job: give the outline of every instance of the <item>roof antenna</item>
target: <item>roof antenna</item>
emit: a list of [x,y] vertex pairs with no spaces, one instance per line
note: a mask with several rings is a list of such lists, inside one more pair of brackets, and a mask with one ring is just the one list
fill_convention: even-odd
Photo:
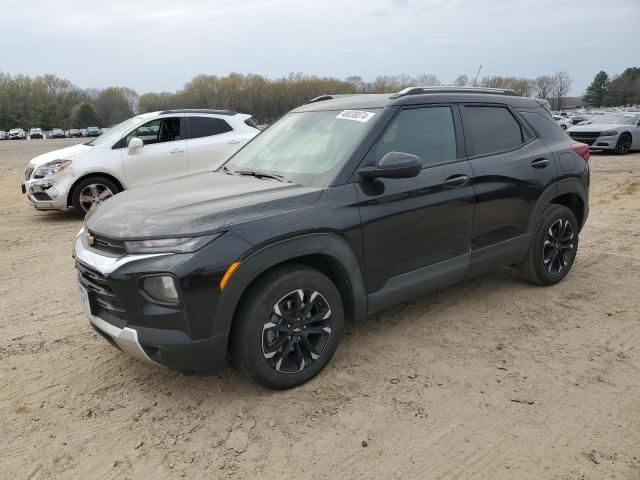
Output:
[[474,87],[476,86],[476,82],[482,67],[482,65],[480,65],[477,72],[472,85]]

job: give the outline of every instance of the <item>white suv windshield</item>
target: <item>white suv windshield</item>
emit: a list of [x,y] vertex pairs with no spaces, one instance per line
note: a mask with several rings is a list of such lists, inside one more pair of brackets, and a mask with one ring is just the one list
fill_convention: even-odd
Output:
[[123,135],[134,125],[138,123],[142,119],[139,117],[134,117],[120,123],[115,126],[111,128],[105,133],[97,137],[93,140],[86,143],[86,145],[95,146],[101,145],[113,141],[114,143],[122,138]]
[[369,109],[358,111],[326,111],[289,113],[257,136],[226,163],[227,172],[249,170],[279,175],[296,183],[307,185],[323,186],[333,178],[351,150],[372,123],[376,110]]

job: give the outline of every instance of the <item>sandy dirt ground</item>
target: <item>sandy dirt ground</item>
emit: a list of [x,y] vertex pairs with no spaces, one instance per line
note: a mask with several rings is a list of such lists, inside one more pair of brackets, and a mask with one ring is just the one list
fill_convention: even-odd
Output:
[[0,142],[0,477],[8,479],[77,478],[175,478],[522,479],[640,479],[640,154],[624,156],[593,155],[591,214],[583,233],[575,266],[564,282],[548,289],[523,283],[511,268],[480,276],[372,317],[362,323],[350,325],[331,364],[314,381],[292,391],[274,392],[256,386],[231,369],[219,377],[187,376],[134,361],[95,335],[80,310],[70,245],[82,221],[71,213],[39,213],[28,207],[19,189],[24,164],[33,156],[77,140]]

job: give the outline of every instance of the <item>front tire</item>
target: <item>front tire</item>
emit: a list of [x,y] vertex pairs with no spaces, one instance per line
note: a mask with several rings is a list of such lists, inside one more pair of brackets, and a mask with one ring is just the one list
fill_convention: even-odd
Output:
[[578,246],[579,228],[575,216],[571,210],[563,205],[551,204],[546,208],[538,222],[525,260],[518,265],[518,270],[524,278],[532,283],[540,285],[552,285],[561,281],[569,272],[574,262]]
[[241,306],[235,318],[232,336],[232,355],[234,364],[257,383],[272,389],[288,389],[305,383],[321,371],[334,354],[343,328],[344,316],[341,296],[332,281],[319,271],[302,265],[288,264],[271,270],[250,287],[243,297]]
[[626,133],[622,133],[619,137],[615,147],[614,152],[618,155],[623,155],[629,152],[632,144],[632,137]]
[[120,191],[117,185],[112,181],[104,177],[98,176],[94,176],[82,180],[75,185],[72,192],[72,205],[83,215],[87,213],[90,209],[103,202]]

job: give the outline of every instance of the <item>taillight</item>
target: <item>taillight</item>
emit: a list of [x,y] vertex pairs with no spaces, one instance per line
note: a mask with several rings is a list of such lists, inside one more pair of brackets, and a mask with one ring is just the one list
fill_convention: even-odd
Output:
[[581,143],[574,143],[570,145],[572,149],[587,162],[589,161],[590,152],[589,147],[587,144]]

